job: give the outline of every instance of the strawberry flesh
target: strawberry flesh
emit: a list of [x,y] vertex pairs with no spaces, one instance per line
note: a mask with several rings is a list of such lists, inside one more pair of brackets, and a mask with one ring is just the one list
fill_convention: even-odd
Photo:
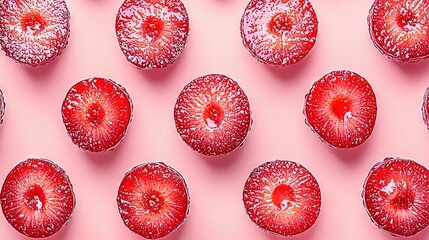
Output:
[[423,166],[411,160],[399,158],[393,158],[389,157],[382,162],[377,163],[370,171],[365,181],[362,195],[364,206],[371,219],[378,227],[395,236],[410,236],[415,234],[424,229],[429,223],[429,187],[429,171]]
[[426,58],[429,56],[429,0],[375,0],[369,12],[368,21],[370,36],[376,48],[383,54],[395,61],[403,63],[410,63],[417,62]]
[[124,88],[111,80],[98,77],[84,80],[74,85],[68,92],[63,102],[62,109],[62,118],[68,133],[74,143],[82,149],[93,152],[99,152],[111,150],[121,142],[125,135],[132,116],[132,105],[130,97]]
[[0,202],[3,213],[7,220],[17,231],[26,236],[34,238],[41,238],[50,236],[59,231],[62,227],[71,217],[75,204],[75,199],[72,185],[65,171],[51,161],[43,159],[29,159],[17,165],[7,176],[2,188],[0,195]]
[[189,20],[187,12],[183,3],[179,0],[125,0],[119,10],[116,19],[116,34],[121,49],[128,61],[140,68],[150,69],[167,67],[175,61],[184,49],[189,31]]
[[264,163],[252,171],[245,184],[243,192],[243,200],[247,213],[252,221],[263,229],[273,233],[288,236],[299,234],[309,229],[315,222],[319,214],[321,205],[321,192],[317,181],[311,173],[306,168],[299,164],[291,161],[281,160],[277,160]]
[[164,237],[180,226],[184,221],[189,211],[189,206],[190,200],[187,187],[184,179],[177,171],[163,163],[145,163],[134,168],[126,174],[121,183],[118,191],[117,202],[120,214],[124,223],[131,231],[149,239],[154,239]]
[[226,76],[217,74],[210,74],[198,78],[192,81],[184,87],[177,100],[174,111],[174,117],[177,130],[182,139],[186,143],[193,149],[205,155],[222,155],[230,152],[242,145],[250,129],[251,121],[249,102],[244,92],[236,82]]
[[246,49],[259,61],[265,64],[276,66],[284,66],[296,63],[303,59],[308,54],[315,44],[318,28],[318,21],[314,10],[311,4],[308,0],[251,0],[247,6],[242,17],[240,26],[243,43]]
[[34,67],[43,65],[49,63],[62,53],[67,44],[70,31],[70,14],[64,0],[39,1],[25,0],[4,0],[0,5],[0,43],[1,47],[6,54],[17,62]]
[[362,77],[357,74],[350,71],[334,71],[329,73],[314,83],[310,91],[305,98],[305,105],[304,114],[306,118],[306,124],[319,136],[321,140],[333,147],[340,148],[352,148],[360,145],[368,139],[372,132],[375,124],[377,109],[375,94],[367,81]]

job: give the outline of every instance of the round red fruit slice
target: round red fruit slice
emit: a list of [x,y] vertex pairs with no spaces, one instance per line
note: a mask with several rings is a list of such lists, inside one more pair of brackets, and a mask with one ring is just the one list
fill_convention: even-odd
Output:
[[3,213],[6,219],[17,231],[26,236],[34,238],[42,238],[50,236],[59,231],[71,217],[75,206],[75,198],[72,185],[65,171],[56,164],[46,159],[29,159],[20,163],[12,169],[7,176],[2,188],[0,195],[0,202]]
[[125,135],[132,117],[132,103],[130,97],[124,88],[110,79],[96,77],[80,81],[70,88],[63,102],[61,113],[67,131],[74,144],[85,150],[92,152],[101,152],[111,150],[121,142]]
[[244,92],[235,81],[224,75],[216,74],[210,74],[195,79],[185,86],[178,98],[174,110],[174,117],[177,131],[185,143],[198,152],[205,155],[220,155],[227,154],[243,144],[251,125],[251,114],[248,99]]
[[164,237],[180,226],[184,221],[189,211],[190,200],[187,186],[184,179],[180,173],[163,163],[152,162],[139,165],[135,167],[125,175],[121,183],[118,191],[117,202],[120,214],[125,225],[133,232],[145,238],[154,239]]
[[246,49],[260,62],[274,66],[284,66],[293,64],[298,62],[308,54],[315,44],[318,28],[318,21],[314,10],[311,4],[308,0],[251,0],[247,6],[242,17],[240,26],[243,43]]
[[70,21],[70,14],[64,0],[3,0],[0,5],[0,43],[1,47],[6,54],[17,62],[34,67],[43,65],[55,59],[63,50],[66,47],[70,30],[69,19]]
[[375,124],[377,109],[376,98],[371,86],[365,79],[354,72],[344,70],[342,71],[334,71],[329,73],[314,83],[310,91],[305,98],[305,103],[304,114],[306,119],[306,123],[310,128],[314,132],[319,136],[322,141],[335,148],[351,148],[359,146],[367,140],[371,134]]
[[381,229],[395,236],[410,236],[415,234],[424,229],[429,223],[429,171],[423,166],[409,159],[397,158],[393,158],[389,157],[373,166],[365,180],[362,194],[364,206],[371,220]]
[[429,130],[429,87],[428,87],[425,92],[423,102],[422,110],[423,120]]
[[429,56],[429,0],[375,0],[369,12],[368,21],[370,36],[372,41],[375,46],[382,54],[395,61],[403,63],[410,63],[417,62],[426,58]]
[[319,214],[321,205],[321,192],[317,181],[311,173],[304,167],[298,163],[285,160],[273,160],[265,163],[259,166],[252,171],[245,184],[243,192],[243,201],[249,218],[256,224],[263,229],[273,233],[288,236],[296,235],[309,229],[315,222]]
[[189,31],[189,20],[187,12],[183,3],[179,0],[125,0],[119,10],[116,19],[116,34],[121,49],[128,61],[140,68],[147,69],[154,69],[166,67],[174,62],[184,49]]
[[3,123],[3,119],[5,112],[5,105],[7,104],[5,104],[3,92],[0,89],[0,124]]

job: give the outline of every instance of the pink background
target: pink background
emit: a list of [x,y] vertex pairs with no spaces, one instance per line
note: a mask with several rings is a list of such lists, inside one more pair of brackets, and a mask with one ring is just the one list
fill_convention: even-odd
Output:
[[[183,0],[189,14],[191,31],[186,48],[175,64],[164,70],[140,71],[126,61],[117,43],[114,28],[115,17],[122,0],[70,0],[66,2],[72,15],[69,44],[64,53],[51,64],[35,69],[20,66],[2,54],[0,56],[0,86],[6,98],[6,115],[0,130],[0,184],[7,174],[17,163],[30,157],[43,157],[53,160],[66,170],[74,186],[77,202],[74,215],[68,225],[50,239],[112,239],[142,239],[124,226],[117,210],[116,201],[117,188],[124,174],[134,166],[147,161],[164,161],[183,174],[190,190],[191,200],[190,214],[182,227],[165,239],[210,240],[228,239],[241,240],[265,239],[276,240],[281,238],[260,230],[246,215],[241,198],[243,185],[252,169],[266,161],[278,158],[297,161],[309,169],[319,182],[322,193],[322,210],[317,222],[309,231],[293,238],[301,240],[326,239],[334,240],[393,239],[372,224],[363,207],[360,195],[363,182],[370,168],[387,156],[400,156],[413,159],[429,167],[429,133],[422,120],[420,109],[424,92],[428,85],[429,61],[408,65],[397,64],[384,57],[373,47],[368,34],[366,19],[372,0],[326,0],[312,1],[320,23],[316,45],[310,54],[298,64],[281,69],[267,67],[255,61],[242,45],[239,30],[240,18],[249,0]],[[194,152],[182,142],[175,129],[173,118],[173,108],[176,99],[183,86],[194,78],[209,73],[222,73],[236,80],[249,96],[254,124],[243,147],[224,157],[206,157]],[[376,94],[379,108],[377,121],[373,134],[365,144],[353,150],[335,150],[322,143],[304,123],[302,111],[304,99],[313,82],[328,72],[336,69],[348,69],[359,73],[371,83]],[[66,133],[60,114],[61,103],[68,89],[78,81],[94,76],[108,77],[123,85],[131,95],[134,105],[134,117],[124,141],[115,151],[101,154],[87,153],[73,145]],[[0,220],[0,239],[26,239],[14,230],[1,215]],[[429,238],[428,228],[409,240]]]

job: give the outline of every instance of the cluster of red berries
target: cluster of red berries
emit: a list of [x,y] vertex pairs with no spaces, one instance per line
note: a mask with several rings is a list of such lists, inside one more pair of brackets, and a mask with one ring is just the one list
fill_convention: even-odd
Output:
[[[200,154],[217,156],[227,154],[243,144],[252,124],[250,105],[246,94],[234,80],[222,74],[209,74],[195,79],[186,85],[178,97],[174,109],[174,119],[177,131],[185,143]],[[243,202],[251,220],[266,231],[287,236],[299,234],[311,227],[319,215],[321,204],[321,193],[318,183],[310,171],[298,163],[284,160],[277,160],[264,163],[253,170],[244,185]],[[75,197],[70,179],[62,168],[47,159],[29,159],[17,165],[7,176],[0,193],[0,204],[7,221],[20,233],[33,238],[47,237],[57,232],[71,217],[75,204]],[[345,149],[357,147],[369,138],[375,125],[377,110],[376,97],[368,81],[356,73],[345,70],[330,72],[315,82],[306,96],[304,110],[305,122],[316,135],[331,147]],[[190,198],[185,180],[177,171],[163,163],[154,163],[138,165],[125,175],[118,190],[117,205],[124,224],[132,231],[148,239],[163,237],[179,227],[184,221],[189,211]],[[429,171],[423,166],[411,160],[399,158],[386,158],[371,169],[365,181],[362,196],[364,205],[371,219],[380,228],[396,236],[411,236],[424,229],[429,223]],[[316,14],[309,0],[251,0],[241,19],[240,28],[244,47],[260,62],[274,66],[284,66],[296,63],[305,57],[315,45],[318,27]],[[116,16],[116,34],[121,49],[128,61],[140,68],[163,68],[173,63],[184,49],[189,31],[189,18],[181,0],[125,0]],[[133,104],[125,88],[109,79],[95,77],[78,82],[66,94],[61,111],[63,122],[72,142],[82,149],[93,152],[112,150],[123,140],[132,119]],[[70,31],[70,14],[64,0],[33,1],[27,0],[5,0],[0,3],[0,44],[6,55],[21,63],[34,67],[43,65],[55,59],[66,47]],[[402,63],[416,62],[429,57],[429,0],[375,0],[368,17],[370,36],[377,49],[389,58]],[[429,126],[429,89],[422,107],[424,121]],[[0,122],[5,112],[5,103],[0,90]]]

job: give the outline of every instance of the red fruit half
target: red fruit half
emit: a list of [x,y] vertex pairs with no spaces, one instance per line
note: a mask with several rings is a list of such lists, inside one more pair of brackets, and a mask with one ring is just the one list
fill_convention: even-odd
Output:
[[243,43],[247,50],[259,61],[265,64],[276,66],[281,66],[290,65],[298,62],[308,54],[315,44],[318,28],[318,21],[314,10],[311,4],[308,0],[251,0],[247,6],[242,17],[240,26]]
[[109,79],[95,77],[81,81],[74,85],[68,92],[62,104],[62,118],[69,136],[70,136],[74,144],[85,150],[93,152],[99,152],[111,150],[120,143],[125,135],[132,117],[132,102],[126,90],[120,85]]
[[116,19],[116,32],[120,47],[128,61],[140,68],[152,69],[155,68],[163,68],[173,63],[184,49],[189,31],[189,20],[187,12],[184,5],[180,0],[125,0],[119,10]]
[[429,171],[423,166],[411,160],[400,158],[386,158],[385,160],[376,164],[370,171],[365,181],[362,195],[364,206],[372,221],[380,228],[395,236],[410,236],[415,234],[425,228],[429,223]]
[[6,54],[17,62],[25,64],[34,67],[43,65],[55,59],[63,50],[66,47],[70,30],[69,22],[70,18],[70,14],[64,0],[49,0],[45,1],[39,0],[3,0],[0,5],[0,43],[1,47]]
[[124,223],[131,231],[149,239],[154,239],[163,237],[179,227],[184,221],[189,211],[190,200],[187,187],[184,179],[180,173],[163,163],[157,163],[146,163],[135,167],[125,175],[120,185],[117,198],[117,202],[120,214]]
[[428,87],[425,92],[423,102],[422,109],[422,113],[424,122],[429,130],[429,87]]
[[3,123],[3,119],[5,112],[5,104],[3,92],[0,89],[0,124]]
[[205,155],[220,155],[228,153],[232,151],[243,144],[251,125],[251,115],[248,99],[244,92],[235,81],[226,76],[217,74],[210,74],[195,79],[185,86],[178,98],[174,110],[174,117],[177,131],[184,141],[193,149]]
[[7,176],[2,188],[0,195],[0,201],[3,213],[7,221],[19,232],[29,237],[36,238],[41,238],[50,236],[58,232],[67,221],[71,218],[75,205],[75,199],[72,185],[67,175],[64,170],[54,163],[45,159],[29,159],[16,165]]
[[353,72],[349,71],[334,71],[329,73],[314,83],[310,91],[305,98],[305,104],[304,113],[306,120],[306,124],[319,136],[321,140],[333,147],[340,148],[352,148],[360,145],[368,139],[372,132],[375,124],[377,109],[376,98],[371,86],[364,78]]
[[429,0],[375,0],[369,12],[368,21],[370,36],[376,48],[383,54],[395,61],[405,63],[417,62],[426,58],[429,56]]
[[321,192],[317,181],[311,173],[303,166],[295,162],[283,160],[277,160],[264,163],[252,171],[245,184],[243,194],[243,200],[247,213],[252,221],[260,227],[270,232],[286,236],[292,236],[303,232],[310,228],[315,222],[319,214],[321,205]]

